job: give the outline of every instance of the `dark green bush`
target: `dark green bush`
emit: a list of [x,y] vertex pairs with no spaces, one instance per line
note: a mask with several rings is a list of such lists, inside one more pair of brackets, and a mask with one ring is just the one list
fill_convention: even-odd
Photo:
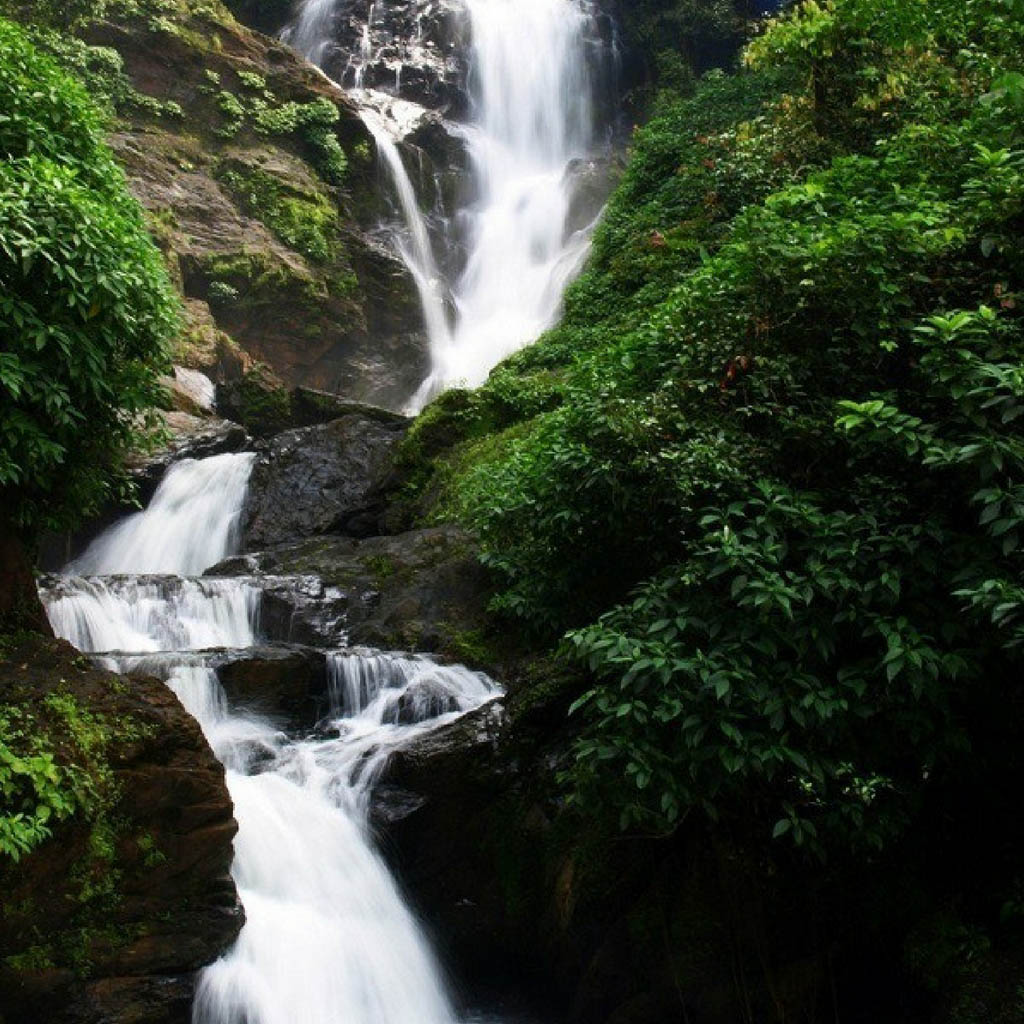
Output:
[[102,138],[102,123],[84,90],[28,42],[22,29],[0,21],[0,271],[0,502],[9,521],[21,530],[60,527],[96,509],[110,496],[121,455],[139,438],[140,417],[160,400],[159,374],[167,367],[167,343],[176,326],[177,306],[159,254],[146,233],[140,211]]
[[[447,488],[478,535],[500,587],[494,607],[543,639],[573,629],[563,653],[586,664],[596,683],[576,705],[582,734],[572,781],[590,809],[615,808],[625,825],[666,831],[696,807],[714,816],[741,810],[764,829],[824,853],[831,843],[880,845],[902,827],[929,784],[956,772],[973,737],[968,722],[991,714],[1002,684],[1020,675],[1024,564],[1019,547],[1024,501],[1024,333],[1017,304],[1024,280],[1024,116],[1018,102],[1024,35],[1019,0],[893,6],[876,0],[802,4],[750,48],[742,75],[708,75],[692,98],[666,104],[636,136],[630,165],[599,229],[590,268],[568,294],[564,323],[497,372],[472,401],[478,411],[508,395],[498,434],[467,433],[448,461]],[[522,398],[544,377],[559,382],[540,409]]]

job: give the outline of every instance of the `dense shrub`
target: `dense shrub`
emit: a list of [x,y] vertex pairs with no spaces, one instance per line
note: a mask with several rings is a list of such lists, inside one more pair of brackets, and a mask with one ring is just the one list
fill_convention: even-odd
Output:
[[8,520],[23,531],[62,526],[98,508],[116,485],[118,460],[138,437],[143,414],[160,400],[159,376],[167,360],[166,344],[176,324],[176,303],[158,253],[146,233],[140,211],[102,138],[101,122],[84,90],[28,42],[21,28],[0,21],[0,268],[0,503]]
[[[874,0],[808,1],[772,24],[747,52],[747,70],[733,77],[710,74],[692,98],[668,103],[635,138],[630,166],[595,240],[591,267],[568,295],[564,323],[497,373],[460,415],[461,442],[448,461],[447,498],[474,527],[501,586],[494,607],[544,639],[572,630],[562,652],[586,665],[596,684],[576,702],[582,734],[572,781],[591,809],[616,808],[624,825],[665,831],[696,807],[714,816],[742,808],[748,821],[824,853],[831,843],[880,845],[904,824],[928,784],[955,772],[972,739],[970,723],[1021,670],[1022,589],[1024,331],[1017,304],[1024,274],[1024,25],[1018,0],[893,5]],[[518,399],[538,379],[557,382],[541,412]],[[512,367],[521,375],[514,393],[506,381]]]

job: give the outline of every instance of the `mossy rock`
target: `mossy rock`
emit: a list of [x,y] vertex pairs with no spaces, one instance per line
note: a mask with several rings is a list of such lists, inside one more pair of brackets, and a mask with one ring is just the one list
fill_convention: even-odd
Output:
[[16,758],[14,812],[45,805],[51,808],[41,830],[17,858],[0,850],[0,888],[5,892],[0,917],[0,1019],[62,1022],[114,1018],[127,1000],[139,1004],[138,1024],[163,1022],[177,1013],[187,1015],[195,970],[224,951],[241,927],[242,914],[229,873],[236,827],[223,773],[196,724],[165,685],[153,679],[126,678],[99,669],[67,643],[24,632],[0,641],[0,747]]

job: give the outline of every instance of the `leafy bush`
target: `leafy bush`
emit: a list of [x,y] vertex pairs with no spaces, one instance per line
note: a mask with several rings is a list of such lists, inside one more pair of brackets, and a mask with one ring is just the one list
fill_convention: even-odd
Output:
[[29,43],[22,29],[0,21],[0,211],[0,384],[3,430],[0,436],[0,499],[9,522],[22,531],[62,527],[101,506],[116,485],[116,469],[125,450],[139,439],[139,418],[162,398],[158,379],[167,362],[167,343],[176,326],[176,303],[158,252],[145,232],[141,213],[102,139],[101,120],[84,91]]
[[322,96],[317,100],[302,104],[292,101],[276,107],[256,107],[254,122],[256,132],[266,136],[295,134],[310,147],[313,164],[326,182],[340,184],[347,168],[346,156],[333,130],[333,126],[339,120],[339,112],[334,103]]
[[[572,782],[590,809],[615,808],[624,826],[670,831],[693,808],[717,816],[741,809],[765,831],[823,853],[834,843],[881,845],[901,828],[930,784],[954,772],[972,737],[970,723],[999,700],[999,685],[1019,674],[1021,630],[1021,369],[1024,339],[1016,294],[1024,277],[1024,156],[1015,86],[1024,51],[1018,0],[894,6],[870,0],[802,4],[752,45],[742,76],[708,75],[692,99],[668,103],[635,138],[631,163],[596,237],[591,267],[569,293],[563,324],[508,365],[521,375],[513,391],[502,367],[474,398],[438,477],[479,538],[500,586],[494,608],[546,639],[572,629],[562,653],[587,665],[595,683],[576,704],[581,737]],[[543,407],[530,405],[531,382],[557,380]]]
[[16,17],[34,22],[39,25],[60,27],[66,29],[95,18],[101,17],[106,7],[106,0],[29,0],[0,0],[0,16]]

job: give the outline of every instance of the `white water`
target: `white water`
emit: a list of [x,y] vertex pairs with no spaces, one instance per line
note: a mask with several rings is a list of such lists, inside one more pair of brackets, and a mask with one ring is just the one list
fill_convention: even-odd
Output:
[[318,66],[323,63],[331,44],[331,30],[338,0],[303,0],[294,24],[289,26],[282,34],[282,38]]
[[[472,120],[460,129],[468,144],[473,201],[457,218],[466,243],[467,260],[456,281],[441,282],[424,215],[418,206],[413,186],[381,114],[386,97],[361,90],[366,66],[374,57],[370,43],[373,5],[358,53],[348,55],[356,99],[398,196],[408,237],[397,246],[416,283],[431,347],[432,370],[408,404],[414,413],[441,390],[454,385],[478,386],[499,361],[537,338],[557,320],[565,287],[581,268],[589,248],[592,225],[574,229],[569,220],[577,183],[571,169],[574,161],[594,154],[596,117],[595,88],[591,72],[597,34],[589,0],[462,0],[470,26]],[[329,52],[332,17],[341,0],[303,0],[295,23],[283,36],[314,63],[322,64]]]
[[[366,819],[371,787],[393,749],[481,704],[499,692],[488,678],[458,666],[440,666],[427,657],[348,651],[327,653],[331,715],[319,731],[334,734],[328,739],[294,740],[258,716],[230,706],[202,647],[251,645],[258,637],[259,593],[252,580],[101,575],[149,568],[156,547],[163,571],[178,574],[201,570],[231,553],[234,521],[244,500],[251,460],[245,456],[223,456],[174,466],[146,511],[111,529],[92,546],[90,566],[100,575],[47,578],[40,589],[55,631],[117,671],[141,671],[163,678],[199,723],[224,767],[239,827],[232,870],[247,920],[232,950],[202,973],[193,1010],[193,1024],[455,1024],[456,1018],[432,952],[372,843]],[[220,481],[219,502],[207,500],[215,478]]]
[[403,164],[396,144],[389,134],[386,122],[376,110],[365,106],[361,111],[361,117],[377,143],[378,154],[385,164],[394,183],[407,228],[408,240],[400,235],[396,237],[396,245],[403,260],[410,271],[417,289],[426,328],[433,347],[449,345],[450,334],[444,300],[445,288],[438,271],[430,240],[426,222],[419,208],[412,183]]
[[182,575],[198,574],[230,553],[237,540],[240,513],[255,455],[251,453],[224,454],[201,460],[185,459],[173,465],[165,475],[146,510],[130,516],[97,538],[84,553],[67,567],[67,571],[80,575],[128,573],[176,573]]
[[464,0],[470,18],[472,46],[470,83],[475,115],[468,132],[470,162],[477,200],[466,212],[469,260],[452,290],[457,314],[454,328],[448,335],[431,336],[433,369],[412,403],[418,408],[440,390],[455,383],[478,386],[497,362],[534,340],[557,319],[564,289],[581,267],[589,246],[590,229],[572,232],[567,228],[573,193],[571,162],[592,152],[595,120],[593,88],[589,73],[587,38],[593,27],[591,16],[580,0]]
[[220,647],[247,647],[255,643],[261,592],[249,582],[226,579],[185,579],[177,577],[74,577],[51,583],[46,590],[48,615],[56,633],[84,650],[140,652],[195,650]]

